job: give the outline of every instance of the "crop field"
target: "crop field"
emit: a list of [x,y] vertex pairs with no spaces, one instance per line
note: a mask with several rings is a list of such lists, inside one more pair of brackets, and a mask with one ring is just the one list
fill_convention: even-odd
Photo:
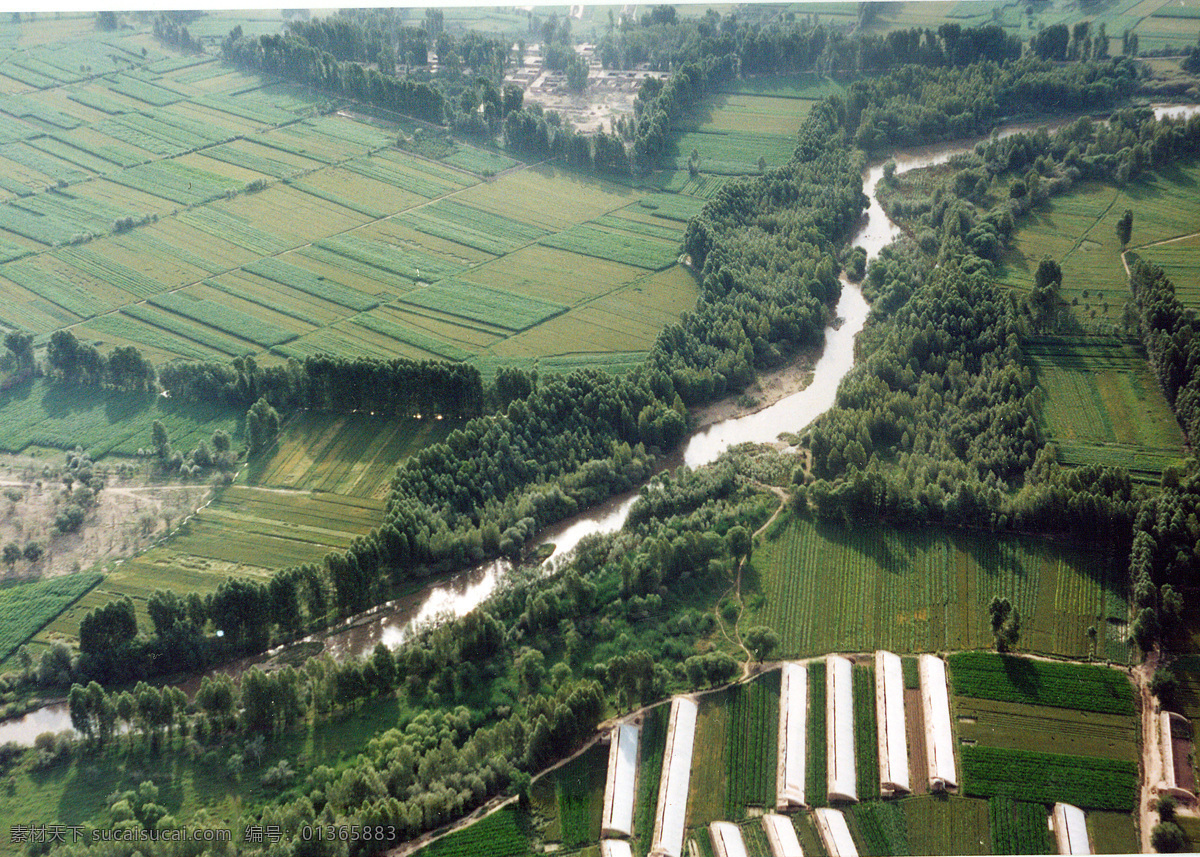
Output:
[[435,842],[416,852],[421,857],[519,857],[529,853],[528,833],[524,828],[523,819],[515,807],[507,807],[482,820]]
[[386,499],[398,462],[419,449],[443,441],[458,423],[448,420],[399,420],[360,414],[339,416],[304,412],[296,418],[282,431],[271,456],[253,464],[246,471],[248,484],[263,487],[307,490],[380,500]]
[[531,790],[531,799],[537,812],[547,818],[547,825],[543,834],[546,841],[557,843],[564,849],[573,849],[599,840],[604,798],[608,751],[606,746],[596,744],[582,755],[537,782]]
[[[739,726],[731,704],[739,690],[731,689],[726,692],[705,695],[699,703],[687,804],[687,824],[703,830],[710,822],[728,819],[733,802],[728,796],[734,784],[734,764],[731,757]],[[639,771],[639,777],[646,770],[642,767]]]
[[983,652],[962,652],[950,655],[948,662],[953,690],[956,695],[1033,705],[1052,706],[1106,714],[1132,716],[1135,712],[1132,686],[1123,671],[1102,666],[1053,663]]
[[826,676],[823,664],[816,663],[808,670],[809,682],[808,715],[806,722],[806,773],[805,798],[809,805],[815,807],[828,805],[827,778],[826,708]]
[[[1046,206],[1021,219],[1000,267],[997,280],[1024,292],[1032,288],[1034,274],[1041,259],[1047,255],[1061,263],[1064,276],[1060,294],[1081,322],[1119,322],[1129,293],[1114,226],[1127,208],[1134,212],[1133,230],[1129,248],[1154,261],[1157,248],[1161,242],[1200,234],[1200,212],[1194,202],[1194,186],[1200,175],[1200,165],[1183,163],[1153,171],[1122,188],[1094,182],[1081,183],[1069,193],[1052,199]],[[1186,248],[1193,246],[1184,242],[1171,259],[1177,266],[1187,266]]]
[[855,664],[853,671],[853,685],[855,752],[857,790],[860,800],[879,798],[879,765],[875,694],[875,666],[868,664]]
[[[726,779],[728,784],[726,818],[738,818],[746,806],[769,807],[774,806],[780,695],[780,672],[774,670],[758,680],[737,686],[731,691],[729,699],[729,726],[726,737]],[[704,778],[713,778],[711,768]]]
[[266,580],[279,568],[321,561],[329,551],[346,549],[354,537],[364,535],[382,522],[384,502],[380,500],[329,494],[268,490],[236,485],[229,487],[191,519],[181,524],[170,539],[134,558],[120,563],[101,583],[41,634],[37,639],[75,639],[79,622],[88,611],[126,595],[134,601],[141,625],[147,626],[146,601],[156,589],[170,589],[180,593],[214,591],[229,576]]
[[1138,781],[1138,762],[980,746],[962,746],[960,750],[962,761],[962,786],[964,795],[982,797],[1002,796],[1041,803],[1065,802],[1087,809],[1130,812],[1136,804]]
[[653,837],[653,829],[670,713],[670,704],[660,704],[646,713],[639,742],[639,755],[637,781],[637,791],[634,813],[634,848],[636,853],[649,852]]
[[[690,277],[647,278],[648,273],[673,273],[686,218],[700,209],[701,199],[628,187],[542,165],[527,168],[501,153],[454,143],[430,158],[394,148],[398,130],[414,134],[417,123],[358,116],[351,112],[314,116],[318,93],[231,70],[210,59],[172,56],[157,48],[142,56],[142,40],[114,34],[103,47],[69,41],[7,58],[0,75],[23,84],[0,96],[0,199],[20,197],[18,205],[0,206],[0,323],[32,331],[43,344],[53,330],[70,326],[103,350],[134,344],[156,362],[253,354],[266,363],[328,351],[364,356],[475,360],[482,366],[534,365],[542,358],[572,363],[623,368],[696,298]],[[728,94],[746,110],[758,100],[779,100],[774,93]],[[94,78],[77,71],[82,63],[112,70]],[[737,143],[725,141],[722,157],[738,158]],[[114,224],[127,217],[136,225],[117,235]],[[257,23],[274,32],[281,24],[269,15]],[[66,84],[33,97],[30,90]]]
[[1014,801],[1010,797],[992,797],[988,802],[993,854],[1053,854],[1058,852],[1048,827],[1048,813],[1045,805],[1021,801]]
[[1138,739],[1138,724],[1132,716],[1097,713],[1070,709],[958,697],[955,704],[959,720],[957,728],[960,739],[972,741],[982,746],[1007,747],[1018,746],[1038,752],[1062,752],[1077,755],[1124,759],[1135,758]]
[[80,573],[71,575],[0,587],[0,663],[4,660],[19,646],[53,620],[74,602],[82,597],[103,578],[99,573]]
[[912,854],[989,854],[991,839],[988,802],[954,795],[921,795],[902,799],[895,804],[904,812],[909,846]]
[[[1020,536],[978,538],[958,532],[863,527],[849,533],[843,526],[793,518],[754,554],[764,606],[753,608],[747,621],[767,623],[781,635],[780,657],[810,656],[830,651],[868,651],[880,648],[903,652],[990,648],[993,643],[985,606],[995,597],[1007,597],[1021,613],[1021,650],[1083,658],[1092,652],[1086,628],[1127,620],[1124,573],[1117,558]],[[1126,648],[1114,642],[1108,653],[1124,662]]]
[[1141,847],[1132,815],[1128,813],[1094,811],[1087,814],[1087,828],[1097,854],[1124,854],[1137,853]]
[[916,853],[910,849],[905,813],[897,802],[871,801],[850,806],[846,811],[847,822],[853,837],[861,844],[860,853],[871,855],[902,855]]
[[17,453],[31,445],[69,449],[81,444],[94,458],[110,453],[135,456],[137,449],[150,446],[152,423],[157,419],[164,423],[174,448],[186,451],[195,447],[200,440],[207,440],[215,430],[222,429],[240,438],[243,413],[225,407],[175,403],[152,394],[104,390],[86,390],[49,384],[41,380],[0,393],[0,449]]
[[1034,368],[1043,397],[1040,418],[1043,435],[1057,446],[1059,461],[1069,465],[1098,464],[1125,467],[1135,479],[1157,483],[1163,470],[1183,458],[1184,437],[1139,345],[1112,337],[1043,337],[1025,344],[1026,358]]

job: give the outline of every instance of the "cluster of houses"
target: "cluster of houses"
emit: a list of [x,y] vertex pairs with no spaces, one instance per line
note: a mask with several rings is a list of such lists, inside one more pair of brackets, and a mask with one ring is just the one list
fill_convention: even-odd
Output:
[[[789,661],[782,665],[777,758],[775,812],[765,813],[761,820],[773,857],[804,857],[794,825],[785,813],[808,808],[805,792],[809,698],[808,665]],[[650,857],[682,857],[698,708],[695,700],[683,695],[672,700],[650,853]],[[905,711],[905,689],[900,656],[881,650],[874,655],[880,793],[887,798],[912,793]],[[858,801],[854,724],[852,660],[834,653],[825,657],[827,798],[836,804]],[[601,831],[601,857],[631,857],[639,752],[640,727],[628,722],[612,730]],[[955,791],[958,785],[946,666],[942,659],[925,653],[918,658],[920,712],[924,726],[925,776],[930,791]],[[812,811],[816,829],[830,857],[857,857],[858,853],[844,814],[837,808],[817,808]],[[1076,807],[1058,803],[1052,817],[1060,854],[1090,853],[1084,813]],[[740,826],[720,820],[709,827],[715,857],[746,857],[747,851]]]

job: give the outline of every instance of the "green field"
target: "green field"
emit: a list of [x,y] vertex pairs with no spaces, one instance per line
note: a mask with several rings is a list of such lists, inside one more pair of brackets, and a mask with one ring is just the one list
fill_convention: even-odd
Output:
[[[729,726],[726,736],[726,776],[728,785],[726,818],[737,818],[747,806],[770,808],[774,805],[777,756],[780,694],[780,673],[774,670],[757,680],[734,688],[729,697]],[[701,779],[710,782],[714,777],[710,769]]]
[[939,854],[989,854],[991,841],[988,802],[951,795],[923,795],[901,799],[897,804],[904,813],[910,853],[930,855]]
[[513,807],[506,807],[475,824],[443,838],[415,853],[423,857],[519,857],[528,853],[528,835],[523,825],[523,819]]
[[[418,125],[410,120],[315,114],[320,98],[306,89],[239,72],[202,57],[170,62],[160,50],[142,55],[140,41],[105,60],[113,72],[99,78],[60,68],[51,78],[25,64],[4,66],[28,81],[20,93],[0,96],[0,200],[20,197],[20,205],[0,205],[0,324],[28,329],[43,343],[56,328],[69,327],[103,350],[134,344],[156,363],[256,354],[264,364],[329,351],[352,357],[472,360],[487,367],[555,359],[622,368],[696,299],[696,285],[687,275],[660,282],[654,274],[674,271],[687,214],[697,211],[703,199],[627,187],[545,166],[527,167],[497,152],[454,141],[432,159],[394,147],[399,134],[411,135]],[[760,141],[734,135],[712,150],[726,160],[758,161]],[[799,114],[772,137],[771,163],[789,157]],[[795,98],[733,93],[723,97],[742,104],[802,103]],[[76,39],[52,46],[51,54],[80,47],[82,60],[100,62]],[[64,83],[71,89],[36,98],[23,92]],[[268,17],[247,24],[276,32],[283,22]],[[200,30],[221,18],[208,15],[196,23]],[[117,221],[135,223],[118,235]],[[625,211],[647,200],[649,209]]]
[[354,497],[386,499],[397,463],[416,451],[445,439],[457,424],[447,420],[400,420],[361,414],[339,416],[315,413],[304,413],[296,416],[282,432],[271,454],[253,462],[246,470],[246,484],[264,487],[317,491]]
[[961,747],[963,793],[969,796],[991,797],[996,795],[1042,803],[1065,802],[1087,809],[1131,811],[1136,803],[1138,780],[1138,763],[1130,761],[977,746]]
[[131,456],[151,444],[152,423],[160,419],[166,428],[173,447],[186,453],[217,430],[225,430],[240,439],[244,413],[217,405],[180,404],[153,394],[60,385],[36,380],[0,393],[0,451],[19,452],[30,446],[72,449],[81,445],[94,459],[110,453]]
[[961,696],[1030,705],[1047,706],[1106,714],[1134,716],[1135,706],[1132,685],[1123,671],[1102,666],[1053,663],[982,652],[962,652],[949,656],[951,683],[955,693]]
[[[1036,269],[1044,255],[1059,261],[1064,274],[1060,294],[1082,324],[1119,323],[1129,292],[1114,226],[1127,208],[1135,213],[1129,248],[1155,262],[1158,246],[1172,248],[1167,252],[1177,270],[1190,270],[1196,263],[1186,258],[1195,244],[1186,242],[1160,243],[1200,233],[1200,212],[1194,202],[1194,186],[1200,175],[1200,165],[1184,163],[1151,172],[1121,188],[1095,182],[1084,182],[1021,219],[999,268],[998,281],[1022,291],[1031,290]],[[1181,301],[1200,307],[1200,290],[1180,290]]]
[[1059,462],[1069,465],[1098,465],[1126,467],[1133,479],[1158,483],[1164,468],[1183,460],[1184,436],[1139,345],[1110,337],[1087,337],[1042,337],[1026,343],[1023,350],[1036,375],[1042,395],[1040,419],[1043,436],[1057,447]]
[[59,640],[76,641],[80,621],[89,611],[126,596],[133,600],[141,628],[151,627],[146,609],[147,598],[157,589],[169,589],[181,594],[214,592],[230,575],[264,582],[280,568],[308,563],[320,563],[328,552],[347,548],[354,537],[364,535],[382,522],[384,501],[331,494],[259,489],[236,485],[224,489],[213,501],[177,528],[170,539],[131,559],[118,563],[105,579],[34,637],[43,644]]
[[81,573],[63,577],[58,577],[26,583],[17,583],[0,588],[0,661],[4,660],[19,646],[53,620],[74,602],[83,596],[102,579],[102,575],[95,573]]
[[879,648],[905,652],[990,648],[993,643],[985,608],[993,597],[1008,597],[1022,616],[1020,650],[1076,657],[1088,656],[1092,650],[1085,630],[1092,625],[1105,629],[1099,652],[1124,663],[1127,651],[1117,632],[1128,615],[1123,568],[1117,558],[1020,536],[978,538],[966,533],[930,529],[903,530],[867,525],[848,532],[842,525],[792,518],[756,551],[753,561],[754,580],[763,597],[760,606],[750,606],[746,623],[767,623],[781,635],[780,657],[817,655],[830,651],[869,651]]
[[563,849],[572,849],[599,841],[607,768],[608,746],[597,743],[577,758],[538,780],[531,789],[531,799],[535,813],[544,820],[543,838],[548,842],[558,843]]

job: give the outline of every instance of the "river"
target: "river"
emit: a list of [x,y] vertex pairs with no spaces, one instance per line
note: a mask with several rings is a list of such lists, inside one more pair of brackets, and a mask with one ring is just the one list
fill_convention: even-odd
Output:
[[[839,381],[854,367],[854,341],[870,311],[858,285],[843,279],[841,296],[835,310],[836,320],[826,331],[825,346],[808,387],[754,413],[719,422],[696,432],[685,444],[681,460],[692,468],[713,462],[729,446],[744,442],[773,442],[783,432],[797,432],[833,406]],[[308,640],[323,640],[327,652],[337,659],[365,655],[379,642],[393,648],[409,637],[413,629],[442,615],[462,616],[479,605],[493,592],[512,567],[506,560],[496,560],[476,567],[404,598],[378,606]],[[546,562],[565,556],[586,535],[618,531],[639,493],[635,490],[616,496],[573,518],[550,527],[539,534],[541,543],[552,543],[555,549]],[[874,193],[883,173],[883,161],[868,166],[863,178],[869,205],[850,244],[864,247],[870,261],[902,232],[886,215]],[[67,705],[57,703],[0,724],[0,744],[11,741],[30,746],[38,734],[72,729]],[[898,173],[943,163],[990,137],[977,138],[896,152],[892,157]],[[1013,123],[1000,130],[1001,137],[1045,127],[1052,132],[1077,118],[1072,117],[1048,121]],[[1189,118],[1200,114],[1200,105],[1155,105],[1155,117]]]

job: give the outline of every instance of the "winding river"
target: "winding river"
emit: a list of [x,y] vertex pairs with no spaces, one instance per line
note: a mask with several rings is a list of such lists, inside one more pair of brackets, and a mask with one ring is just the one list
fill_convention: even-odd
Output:
[[[732,445],[745,442],[774,442],[782,432],[797,432],[833,406],[839,381],[854,367],[854,341],[866,320],[870,309],[858,286],[844,279],[834,324],[826,329],[825,346],[808,387],[754,413],[716,423],[694,433],[683,448],[682,462],[693,468],[710,463]],[[365,655],[379,642],[393,648],[401,643],[418,627],[441,616],[462,616],[479,605],[493,592],[512,567],[506,560],[493,560],[408,596],[376,607],[306,640],[322,640],[328,653],[338,660]],[[568,553],[587,535],[620,530],[638,494],[636,490],[617,496],[573,518],[549,527],[539,534],[542,543],[553,543],[554,550],[547,562]],[[865,248],[869,260],[875,258],[882,248],[900,236],[902,231],[886,215],[874,193],[883,173],[883,161],[868,166],[862,187],[870,202],[851,244]],[[50,705],[0,724],[0,743],[12,741],[31,746],[38,733],[72,729],[66,704]],[[984,137],[895,152],[896,173],[940,164],[989,138]],[[999,131],[1001,137],[1045,127],[1052,132],[1077,118],[1009,124]],[[1189,118],[1200,114],[1200,105],[1171,105],[1154,106],[1155,117]]]

